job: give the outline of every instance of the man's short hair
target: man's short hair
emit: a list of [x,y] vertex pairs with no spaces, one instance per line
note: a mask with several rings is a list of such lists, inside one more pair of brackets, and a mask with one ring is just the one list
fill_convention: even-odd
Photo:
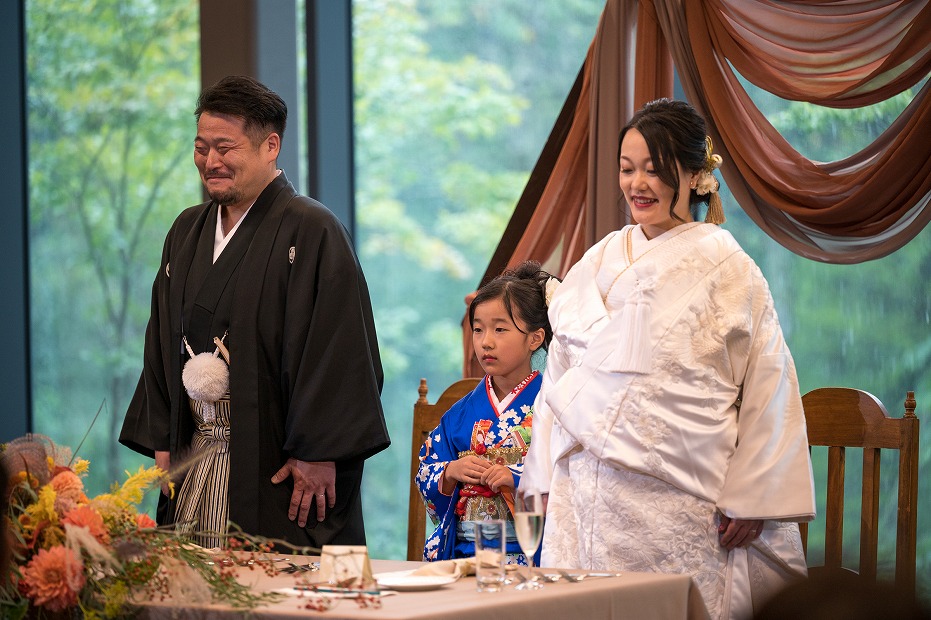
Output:
[[198,99],[195,116],[198,121],[204,112],[224,114],[238,117],[244,119],[244,131],[256,145],[272,132],[277,133],[283,141],[287,118],[287,106],[279,95],[264,85],[251,77],[238,75],[225,77],[215,84],[203,90]]

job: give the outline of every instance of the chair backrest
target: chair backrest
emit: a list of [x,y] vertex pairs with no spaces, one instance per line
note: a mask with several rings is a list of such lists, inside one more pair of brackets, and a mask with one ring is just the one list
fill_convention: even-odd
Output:
[[[914,594],[916,585],[916,561],[919,443],[919,421],[915,414],[916,403],[913,392],[907,392],[904,418],[890,418],[882,403],[871,394],[857,389],[828,387],[816,389],[802,396],[810,446],[828,446],[827,497],[825,515],[817,520],[825,523],[825,557],[823,570],[842,570],[845,463],[845,447],[863,448],[859,576],[871,582],[876,582],[880,486],[880,449],[897,450],[899,454],[895,576],[895,585]],[[806,556],[808,551],[808,524],[802,524],[802,538]]]
[[464,396],[473,390],[481,379],[477,378],[467,378],[458,381],[449,386],[434,404],[430,404],[427,399],[428,389],[426,379],[421,379],[418,390],[419,397],[414,406],[412,430],[408,530],[408,544],[407,559],[411,561],[419,561],[423,559],[423,550],[426,537],[426,510],[422,496],[414,480],[419,468],[419,451],[428,434],[438,425],[443,414],[454,404]]

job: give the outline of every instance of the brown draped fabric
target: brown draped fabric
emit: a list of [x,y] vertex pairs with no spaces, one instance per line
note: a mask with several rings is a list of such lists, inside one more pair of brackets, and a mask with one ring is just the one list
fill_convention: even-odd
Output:
[[[507,268],[529,259],[539,260],[551,274],[562,277],[590,246],[609,232],[622,226],[627,221],[617,180],[617,136],[624,123],[642,103],[663,96],[671,96],[673,85],[672,62],[650,4],[619,0],[608,0],[578,79],[564,107],[482,280],[486,282]],[[484,375],[472,349],[471,332],[467,314],[463,319],[464,377]],[[620,60],[632,57],[635,53],[640,60],[637,64]],[[466,306],[471,302],[474,293],[465,298]],[[542,182],[536,180],[547,172]]]
[[[495,254],[482,282],[523,260],[533,258],[560,277],[595,242],[628,220],[617,184],[616,142],[619,129],[639,106],[652,99],[672,96],[672,58],[689,101],[705,115],[717,150],[724,158],[723,175],[737,202],[768,235],[793,252],[815,260],[834,263],[856,263],[885,256],[906,244],[931,220],[931,80],[887,131],[864,149],[839,162],[815,162],[799,154],[762,115],[737,79],[737,72],[752,83],[783,98],[839,108],[857,107],[880,102],[918,84],[931,73],[931,7],[928,2],[901,0],[759,0],[608,0],[581,74],[582,83],[572,111],[571,96],[535,169],[538,191],[524,195]],[[468,320],[464,322],[465,376],[482,374],[471,348]],[[554,135],[562,142],[558,150],[553,147]],[[548,170],[546,183],[538,178]]]
[[931,220],[931,83],[927,83],[891,127],[866,148],[839,162],[819,163],[800,155],[767,121],[739,83],[736,73],[781,97],[837,107],[851,107],[878,103],[916,84],[931,73],[931,7],[928,3],[881,0],[850,2],[743,2],[739,0],[652,0],[688,98],[709,120],[715,145],[725,159],[722,173],[738,203],[765,232],[791,251],[815,260],[834,263],[856,263],[885,256],[909,242]]

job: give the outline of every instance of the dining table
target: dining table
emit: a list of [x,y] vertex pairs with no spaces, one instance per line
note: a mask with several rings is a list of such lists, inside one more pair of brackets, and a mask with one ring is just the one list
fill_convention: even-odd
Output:
[[[182,600],[149,601],[142,604],[139,618],[146,620],[178,619],[223,620],[246,617],[261,619],[326,618],[333,620],[411,620],[440,618],[444,620],[513,620],[518,617],[539,620],[586,620],[620,618],[667,620],[706,620],[708,615],[700,593],[689,576],[649,573],[601,573],[576,570],[534,569],[545,585],[537,590],[515,590],[514,583],[494,592],[479,592],[474,575],[409,587],[376,589],[364,597],[319,594],[313,572],[319,559],[312,556],[293,556],[285,559],[286,567],[299,567],[307,570],[266,572],[251,566],[235,566],[237,580],[258,592],[279,592],[282,599],[259,607],[246,613],[221,601],[197,604]],[[420,562],[371,559],[370,564],[375,577],[406,575],[427,565]],[[316,608],[322,599],[333,605],[324,611]],[[516,582],[527,574],[527,567],[520,567]]]

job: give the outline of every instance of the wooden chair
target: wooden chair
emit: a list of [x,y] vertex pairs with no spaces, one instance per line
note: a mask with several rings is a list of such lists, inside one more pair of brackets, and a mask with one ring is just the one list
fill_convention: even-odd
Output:
[[481,379],[477,378],[467,378],[455,382],[444,391],[435,404],[430,404],[427,399],[428,388],[426,379],[421,379],[418,391],[420,396],[414,406],[411,446],[411,456],[408,531],[408,544],[407,559],[411,561],[419,561],[423,559],[423,549],[426,538],[426,511],[422,496],[414,480],[419,468],[419,451],[428,434],[438,425],[441,417],[449,408],[464,396],[473,390]]
[[[914,593],[916,586],[916,561],[919,443],[919,421],[915,414],[916,403],[913,392],[907,392],[904,418],[890,418],[882,403],[871,394],[857,389],[828,387],[816,389],[802,396],[810,446],[828,446],[827,492],[826,509],[822,519],[825,525],[825,566],[815,568],[813,572],[849,570],[842,567],[845,466],[845,447],[863,448],[859,576],[869,582],[875,582],[877,577],[877,552],[880,487],[880,449],[899,450],[898,497],[896,541],[895,584],[905,591]],[[804,551],[808,554],[808,523],[801,526]]]

